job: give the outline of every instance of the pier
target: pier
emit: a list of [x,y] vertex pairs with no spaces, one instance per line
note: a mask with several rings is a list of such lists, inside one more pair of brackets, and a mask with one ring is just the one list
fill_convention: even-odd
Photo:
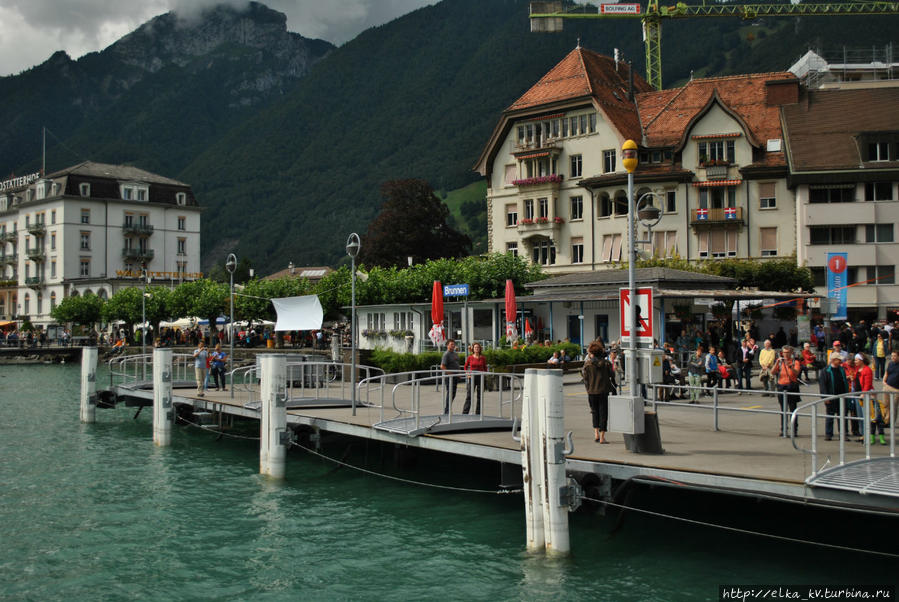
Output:
[[[632,480],[652,481],[655,485],[789,502],[841,511],[873,513],[899,518],[899,460],[896,456],[895,430],[889,429],[887,445],[871,444],[865,427],[865,441],[824,441],[824,410],[816,386],[805,386],[796,414],[783,416],[777,398],[757,390],[740,394],[715,389],[698,403],[650,401],[646,408],[657,416],[664,454],[650,454],[629,452],[622,434],[609,433],[610,445],[594,443],[586,395],[578,374],[556,373],[561,384],[561,421],[570,437],[564,445],[564,474],[578,483],[578,495],[610,500],[613,483]],[[462,378],[449,414],[443,413],[447,376],[433,371],[387,375],[376,368],[358,366],[357,403],[353,408],[350,393],[350,364],[284,360],[285,371],[267,386],[262,365],[240,368],[229,374],[229,391],[196,393],[191,356],[175,354],[169,374],[171,408],[163,406],[161,419],[173,423],[179,418],[212,431],[226,431],[231,421],[244,418],[265,424],[266,402],[285,416],[283,425],[274,425],[274,445],[287,447],[296,432],[322,432],[489,461],[513,467],[522,467],[525,432],[520,428],[526,396],[525,376],[485,373],[474,375],[485,387],[480,413],[461,414],[467,388]],[[110,383],[103,383],[93,400],[103,408],[120,403],[140,408],[154,405],[153,364],[151,356],[132,356],[110,362]],[[794,437],[779,437],[784,420],[797,422],[799,433]],[[165,391],[156,400],[165,406]],[[261,427],[261,439],[265,440],[266,428]]]

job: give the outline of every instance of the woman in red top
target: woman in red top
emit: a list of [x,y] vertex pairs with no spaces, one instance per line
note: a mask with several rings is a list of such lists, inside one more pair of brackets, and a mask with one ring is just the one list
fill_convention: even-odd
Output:
[[[861,393],[874,391],[874,376],[873,371],[870,367],[870,359],[865,353],[858,353],[855,357],[855,364],[857,368],[856,374],[857,390]],[[875,395],[870,394],[867,400],[861,395],[858,400],[863,404],[870,404],[869,414],[871,425],[871,443],[875,443],[875,431],[879,432],[881,444],[885,444],[884,434],[884,419],[880,405]],[[863,410],[860,415],[865,415]]]
[[[468,414],[470,409],[471,403],[472,389],[477,387],[477,400],[475,414],[481,414],[481,406],[483,379],[483,375],[479,374],[468,374],[467,377],[468,384],[465,402],[463,408],[463,414]],[[467,372],[487,372],[487,366],[486,359],[482,354],[482,348],[479,342],[472,345],[472,351],[466,358],[463,369]]]
[[[858,418],[862,416],[859,401],[857,397],[849,397],[847,400],[847,411],[850,417],[849,423],[852,436],[857,438],[861,436],[861,424]],[[861,364],[854,361],[851,355],[844,368],[851,392],[858,392],[860,387],[859,382],[857,378],[858,368]]]
[[811,350],[810,343],[805,343],[801,353],[801,369],[805,379],[808,380],[808,374],[809,368],[813,368],[817,360],[816,355]]

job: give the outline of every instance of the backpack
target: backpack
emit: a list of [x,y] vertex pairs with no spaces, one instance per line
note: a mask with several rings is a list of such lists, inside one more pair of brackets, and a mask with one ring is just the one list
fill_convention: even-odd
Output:
[[708,356],[708,360],[707,365],[708,371],[714,372],[718,370],[718,361],[716,356],[710,353]]

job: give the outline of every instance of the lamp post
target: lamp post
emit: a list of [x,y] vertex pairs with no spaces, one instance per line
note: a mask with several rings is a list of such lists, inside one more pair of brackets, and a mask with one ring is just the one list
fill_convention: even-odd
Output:
[[230,253],[227,258],[225,268],[228,272],[230,277],[230,306],[229,329],[229,358],[231,362],[230,379],[230,397],[234,398],[233,372],[234,360],[233,326],[234,318],[234,273],[237,263],[237,259],[235,253]]
[[147,285],[149,280],[145,262],[142,265],[142,279],[143,283],[142,298],[142,321],[141,328],[142,350],[142,379],[146,381],[146,311]]
[[629,391],[630,397],[635,397],[637,389],[637,340],[636,325],[637,321],[636,306],[635,266],[636,262],[635,225],[634,172],[638,164],[637,145],[633,140],[626,140],[622,147],[622,163],[628,173],[627,182],[628,210],[627,217],[629,258],[628,265],[628,277],[630,301],[630,310],[626,318],[630,336],[629,345],[626,364]]
[[351,233],[347,240],[346,247],[346,251],[351,259],[351,383],[352,415],[356,416],[356,334],[357,330],[356,325],[356,318],[355,295],[356,276],[355,259],[361,247],[361,243],[360,238],[357,233]]

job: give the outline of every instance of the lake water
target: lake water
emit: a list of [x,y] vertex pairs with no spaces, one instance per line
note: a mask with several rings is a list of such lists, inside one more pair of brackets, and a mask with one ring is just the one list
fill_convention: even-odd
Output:
[[[187,427],[176,427],[171,448],[159,449],[152,442],[150,411],[133,420],[134,409],[97,410],[97,424],[80,425],[78,415],[79,366],[0,366],[0,598],[16,600],[182,600],[205,599],[266,600],[713,600],[721,583],[895,583],[897,561],[773,541],[629,513],[616,530],[616,516],[572,514],[572,556],[564,560],[525,553],[523,503],[518,495],[497,496],[426,489],[340,468],[298,450],[289,453],[286,480],[276,484],[259,476],[257,442],[215,438],[214,434]],[[404,470],[369,463],[374,470],[391,470],[413,480],[442,481],[482,488],[496,486],[478,470],[459,476],[466,464]],[[694,503],[714,506],[727,498],[702,496]],[[865,526],[876,531],[879,519],[871,516]],[[324,451],[340,456],[345,444]],[[356,452],[350,461],[366,459]]]

